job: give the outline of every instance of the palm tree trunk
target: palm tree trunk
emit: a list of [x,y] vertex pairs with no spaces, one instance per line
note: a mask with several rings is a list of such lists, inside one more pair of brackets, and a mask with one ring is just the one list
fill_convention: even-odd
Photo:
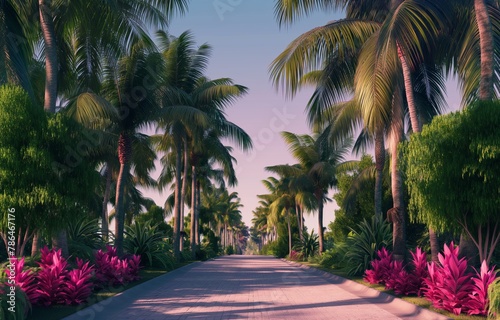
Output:
[[[181,223],[180,227],[182,233],[184,230],[184,220],[185,214],[184,216],[185,206],[185,200],[187,189],[187,184],[188,170],[189,164],[187,139],[185,135],[184,136],[183,141],[184,147],[183,151],[184,155],[184,162],[183,171],[182,182],[181,203]],[[182,252],[183,248],[183,241],[181,241],[180,244],[180,249]]]
[[303,232],[301,224],[301,220],[300,207],[296,202],[295,208],[296,206],[296,213],[297,223],[299,230],[299,237],[302,242],[303,238]]
[[200,224],[199,226],[200,218],[201,197],[201,187],[199,179],[197,179],[196,184],[197,182],[196,189],[196,198],[195,219],[195,243],[197,248],[199,247],[201,243],[200,238]]
[[406,58],[403,53],[398,43],[397,46],[398,54],[401,64],[403,72],[404,84],[405,88],[405,92],[408,105],[410,117],[410,120],[413,132],[420,132],[420,125],[418,117],[418,113],[416,109],[416,106],[414,98],[414,90],[411,77],[411,71],[407,63]]
[[106,165],[106,173],[105,171],[106,178],[106,182],[105,191],[103,197],[102,213],[101,218],[102,222],[102,226],[101,230],[103,239],[106,243],[108,240],[109,233],[108,218],[108,204],[110,196],[112,179],[112,170],[110,165],[109,162]]
[[493,95],[493,45],[494,45],[491,26],[491,22],[485,0],[474,0],[474,5],[480,40],[480,50],[481,72],[479,95],[480,100],[491,100]]
[[383,172],[385,164],[385,155],[384,130],[382,126],[377,130],[375,136],[375,164],[376,168],[375,189],[374,193],[375,213],[375,217],[378,219],[382,219],[382,206],[383,184]]
[[[401,62],[403,73],[405,89],[406,97],[408,105],[412,130],[415,133],[421,133],[421,125],[418,118],[418,114],[414,98],[413,86],[411,78],[411,71],[398,43],[398,54]],[[428,228],[431,252],[432,261],[438,262],[439,245],[438,238],[435,232],[432,228]]]
[[58,68],[57,47],[55,33],[54,23],[51,11],[51,0],[38,0],[41,29],[45,46],[45,62],[46,78],[45,87],[44,108],[47,112],[54,113],[57,96],[57,78]]
[[316,197],[318,201],[318,232],[319,250],[320,254],[325,251],[324,250],[324,246],[323,225],[323,192],[324,191],[320,190],[316,192]]
[[180,138],[176,138],[175,144],[176,148],[176,164],[175,181],[174,204],[174,239],[173,243],[174,249],[174,257],[177,262],[180,262],[180,243],[182,240],[180,235],[181,227],[181,192],[182,194],[181,185],[182,156],[181,149],[182,151]]
[[31,255],[32,258],[36,256],[38,252],[40,244],[39,245],[40,239],[39,231],[38,233],[37,230],[34,234],[32,242]]
[[62,256],[66,258],[69,257],[68,243],[66,230],[61,230],[63,231],[58,232],[57,236],[53,237],[52,240],[52,247],[61,249],[61,252]]
[[195,231],[196,227],[196,188],[197,183],[196,178],[196,166],[192,165],[192,176],[191,205],[191,209],[190,242],[191,247],[192,259],[195,260],[196,258],[196,235]]
[[391,128],[391,141],[390,145],[391,155],[391,185],[393,201],[393,208],[389,210],[388,215],[393,224],[393,255],[395,260],[404,260],[406,253],[406,218],[404,201],[403,196],[403,185],[402,176],[398,166],[398,153],[397,148],[403,137],[403,131],[404,125],[403,121],[402,94],[401,89],[395,93],[393,103],[393,108]]
[[292,237],[291,228],[290,215],[287,209],[287,216],[288,232],[288,236],[289,252],[289,256],[290,256],[292,249]]
[[130,169],[130,159],[132,151],[131,139],[128,133],[122,132],[119,137],[118,146],[118,155],[120,164],[120,168],[117,180],[115,200],[115,245],[119,256],[123,256],[123,242],[125,218],[125,187]]

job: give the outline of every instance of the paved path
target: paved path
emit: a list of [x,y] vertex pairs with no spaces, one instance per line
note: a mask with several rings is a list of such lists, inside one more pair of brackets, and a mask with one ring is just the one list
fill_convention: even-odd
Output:
[[195,263],[149,281],[112,298],[101,302],[70,316],[66,320],[99,319],[142,319],[274,319],[368,319],[372,320],[413,319],[448,319],[444,317],[348,280],[270,257],[258,256],[231,256],[200,263]]

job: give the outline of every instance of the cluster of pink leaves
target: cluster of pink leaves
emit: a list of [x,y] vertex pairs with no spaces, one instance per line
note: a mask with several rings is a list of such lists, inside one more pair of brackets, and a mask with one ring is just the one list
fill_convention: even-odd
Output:
[[480,269],[475,275],[467,271],[467,260],[464,258],[458,259],[459,246],[455,247],[453,242],[448,246],[444,245],[444,254],[439,254],[439,264],[432,262],[428,264],[429,277],[425,279],[426,287],[424,290],[426,297],[432,302],[435,307],[447,310],[455,314],[466,313],[470,315],[486,315],[488,306],[488,286],[496,279],[496,273],[493,266],[490,270],[484,260]]
[[[37,273],[30,269],[24,270],[24,258],[13,260],[15,267],[14,281],[17,286],[26,293],[30,303],[48,306],[54,304],[76,305],[85,302],[91,294],[95,285],[102,287],[106,285],[121,285],[139,279],[140,256],[135,255],[124,259],[119,259],[114,248],[107,246],[107,253],[100,250],[95,255],[96,262],[95,266],[90,265],[89,261],[85,262],[77,257],[77,268],[69,270],[67,261],[61,254],[61,250],[50,250],[46,247],[41,250],[41,258],[38,264],[40,268]],[[6,269],[7,276],[11,276],[11,270]]]
[[292,250],[289,255],[289,260],[293,261],[297,261],[301,259],[302,257],[301,253],[294,250]]
[[116,253],[116,249],[110,246],[107,246],[107,251],[98,250],[95,256],[95,262],[96,270],[95,275],[96,281],[96,285],[101,287],[122,285],[137,280],[139,277],[140,261],[140,256],[135,255],[122,259],[119,258]]
[[[21,290],[25,292],[30,302],[32,303],[38,300],[38,296],[37,288],[35,280],[35,274],[32,269],[28,269],[23,271],[25,259],[23,258],[19,259],[15,258],[10,261],[14,266],[15,273],[14,276],[14,282]],[[5,269],[8,278],[11,276],[11,270],[8,268]],[[7,287],[11,285],[6,284]]]
[[[392,289],[396,294],[403,295],[422,295],[423,279],[427,277],[426,254],[418,247],[415,252],[411,252],[412,259],[409,266],[404,266],[402,261],[392,261],[392,254],[384,248],[383,248],[377,252],[378,259],[373,260],[371,263],[372,269],[365,271],[365,281],[373,284],[377,283],[384,284],[387,289]],[[406,270],[410,268],[410,272]]]
[[468,267],[466,258],[458,258],[459,248],[454,246],[453,242],[448,246],[444,245],[444,254],[439,254],[439,263],[427,263],[426,254],[419,248],[411,253],[412,259],[409,265],[404,266],[402,261],[392,261],[392,254],[383,248],[377,252],[378,259],[372,260],[371,265],[372,269],[365,271],[365,281],[373,284],[377,283],[385,285],[386,289],[392,289],[396,294],[405,295],[423,295],[433,303],[434,307],[447,310],[455,314],[466,313],[470,315],[486,315],[488,306],[488,287],[496,279],[496,273],[493,266],[490,270],[484,260],[480,269],[475,275],[466,271]]

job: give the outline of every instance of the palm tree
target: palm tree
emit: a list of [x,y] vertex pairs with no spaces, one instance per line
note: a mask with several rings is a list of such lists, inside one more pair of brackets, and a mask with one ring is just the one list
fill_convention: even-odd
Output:
[[[492,100],[494,92],[493,87],[494,61],[494,41],[492,29],[492,23],[490,17],[488,8],[485,0],[474,0],[474,8],[477,27],[479,35],[480,57],[480,63],[481,75],[479,89],[479,100]],[[497,12],[496,23],[498,23],[498,10]],[[492,11],[496,9],[494,6],[491,6]]]
[[329,127],[322,134],[318,134],[314,137],[307,135],[299,135],[289,132],[282,132],[282,135],[290,150],[293,156],[297,159],[307,175],[312,193],[316,199],[318,211],[318,231],[320,252],[324,252],[323,221],[323,206],[327,199],[326,196],[328,190],[336,184],[336,171],[339,166],[348,166],[354,162],[346,162],[345,158],[350,149],[351,145],[350,139],[346,139],[341,143],[335,145],[326,139],[328,137]]
[[24,4],[9,0],[2,0],[0,4],[0,84],[4,84],[8,82],[21,85],[35,103],[35,98],[34,90],[30,80],[30,68],[33,52],[32,41],[28,41],[29,35],[26,28],[27,24],[23,14]]
[[268,210],[269,208],[268,224],[275,226],[280,222],[281,218],[284,218],[287,224],[289,253],[291,255],[292,247],[291,212],[295,207],[295,197],[288,187],[289,183],[289,178],[285,176],[281,176],[279,180],[273,177],[270,177],[262,181],[263,183],[270,193],[266,195],[259,195],[258,198],[265,199],[269,202]]
[[[423,61],[426,53],[432,48],[432,42],[442,28],[443,8],[427,1],[412,0],[384,2],[326,1],[310,2],[298,1],[278,1],[276,7],[277,16],[280,23],[289,22],[301,14],[306,14],[316,8],[336,8],[343,5],[347,6],[347,18],[313,30],[292,43],[282,55],[275,60],[272,72],[276,82],[286,85],[292,94],[303,84],[301,78],[306,71],[320,69],[322,62],[328,66],[332,56],[358,58],[359,64],[355,61],[345,64],[338,72],[340,80],[332,80],[327,88],[331,92],[326,96],[330,101],[330,105],[349,89],[350,75],[355,74],[353,86],[356,104],[360,106],[364,124],[369,134],[375,134],[377,143],[382,141],[382,131],[390,125],[394,144],[402,134],[395,134],[399,129],[403,130],[402,122],[397,115],[403,112],[395,113],[394,102],[402,102],[398,107],[402,109],[404,100],[398,98],[398,79],[403,78],[402,82],[406,85],[406,99],[409,104],[410,116],[415,131],[420,130],[413,95],[410,69],[415,70]],[[401,216],[394,221],[402,221],[404,214],[402,198],[393,201],[402,207],[397,211]],[[379,155],[383,155],[381,144],[376,149]],[[396,189],[392,196],[398,197],[400,193]],[[393,187],[400,186],[395,180]],[[396,163],[396,152],[392,162]],[[403,248],[397,244],[394,248]],[[403,255],[404,251],[395,254]],[[399,179],[393,175],[394,180]]]
[[[180,209],[180,205],[187,189],[187,172],[189,164],[191,168],[192,190],[191,223],[196,224],[196,198],[197,170],[203,163],[202,159],[207,157],[216,159],[226,171],[230,187],[236,182],[232,165],[233,159],[228,152],[227,148],[220,143],[220,139],[228,138],[245,150],[251,147],[251,139],[241,128],[228,121],[224,114],[224,109],[239,97],[246,93],[247,89],[242,86],[234,84],[232,80],[227,78],[212,80],[206,78],[202,75],[206,70],[211,50],[207,43],[195,49],[193,38],[191,32],[184,32],[176,39],[171,40],[164,32],[159,34],[163,44],[167,65],[165,78],[170,87],[175,88],[178,95],[183,98],[176,103],[182,103],[195,109],[204,116],[203,122],[182,121],[176,122],[166,122],[174,135],[174,140],[178,157],[184,156],[184,168],[183,187],[178,182],[176,192],[181,195],[175,206],[176,217]],[[191,238],[192,253],[195,254],[196,239],[195,234],[197,229],[195,225],[191,229]],[[176,166],[176,174],[180,179],[181,166]],[[212,153],[207,156],[206,154],[208,149],[212,149]],[[181,164],[181,160],[177,158],[176,163]]]
[[266,170],[287,177],[289,190],[295,199],[295,210],[299,232],[299,237],[301,241],[303,240],[304,224],[304,220],[303,216],[304,212],[312,212],[318,209],[318,202],[314,192],[314,187],[313,182],[310,178],[308,168],[304,168],[300,163],[293,165],[278,165],[266,167]]
[[453,14],[454,22],[443,36],[440,42],[442,44],[440,52],[442,61],[447,67],[447,71],[454,71],[458,76],[462,93],[462,106],[466,106],[476,100],[489,100],[498,97],[499,87],[499,66],[497,62],[499,53],[495,46],[498,41],[500,33],[500,12],[496,3],[482,0],[453,2]]
[[105,53],[119,56],[136,43],[144,39],[151,44],[151,40],[146,36],[148,27],[162,28],[167,26],[169,19],[176,11],[183,13],[187,8],[187,0],[148,0],[139,2],[128,0],[98,1],[74,1],[32,0],[28,3],[34,2],[31,8],[37,8],[39,15],[39,26],[43,40],[45,56],[46,76],[44,108],[50,112],[55,112],[55,105],[60,84],[58,80],[59,73],[65,64],[66,56],[58,56],[59,52],[64,52],[72,39],[81,44],[81,54],[85,56],[86,61],[81,66],[83,70],[99,66],[99,54]]

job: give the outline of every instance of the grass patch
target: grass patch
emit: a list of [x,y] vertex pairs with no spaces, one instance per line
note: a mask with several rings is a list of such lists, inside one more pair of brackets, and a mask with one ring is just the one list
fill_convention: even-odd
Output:
[[[128,285],[103,290],[98,292],[94,292],[89,298],[87,303],[75,306],[56,305],[48,307],[40,306],[33,306],[31,311],[26,320],[37,320],[41,319],[48,320],[58,320],[68,316],[94,304],[102,301],[133,287],[169,272],[163,269],[154,269],[148,268],[139,270],[140,280],[127,284]],[[177,264],[176,269],[191,263],[191,262]]]
[[341,270],[326,268],[316,263],[304,262],[298,261],[294,261],[332,274],[348,279],[366,286],[396,297],[413,304],[418,306],[432,311],[443,315],[449,318],[456,320],[486,320],[486,317],[476,316],[471,316],[460,314],[461,315],[456,315],[447,311],[442,309],[438,309],[433,307],[431,302],[424,297],[408,296],[403,296],[395,294],[392,290],[386,290],[384,285],[376,284],[371,284],[363,280],[362,276],[352,276],[348,275],[346,271]]

